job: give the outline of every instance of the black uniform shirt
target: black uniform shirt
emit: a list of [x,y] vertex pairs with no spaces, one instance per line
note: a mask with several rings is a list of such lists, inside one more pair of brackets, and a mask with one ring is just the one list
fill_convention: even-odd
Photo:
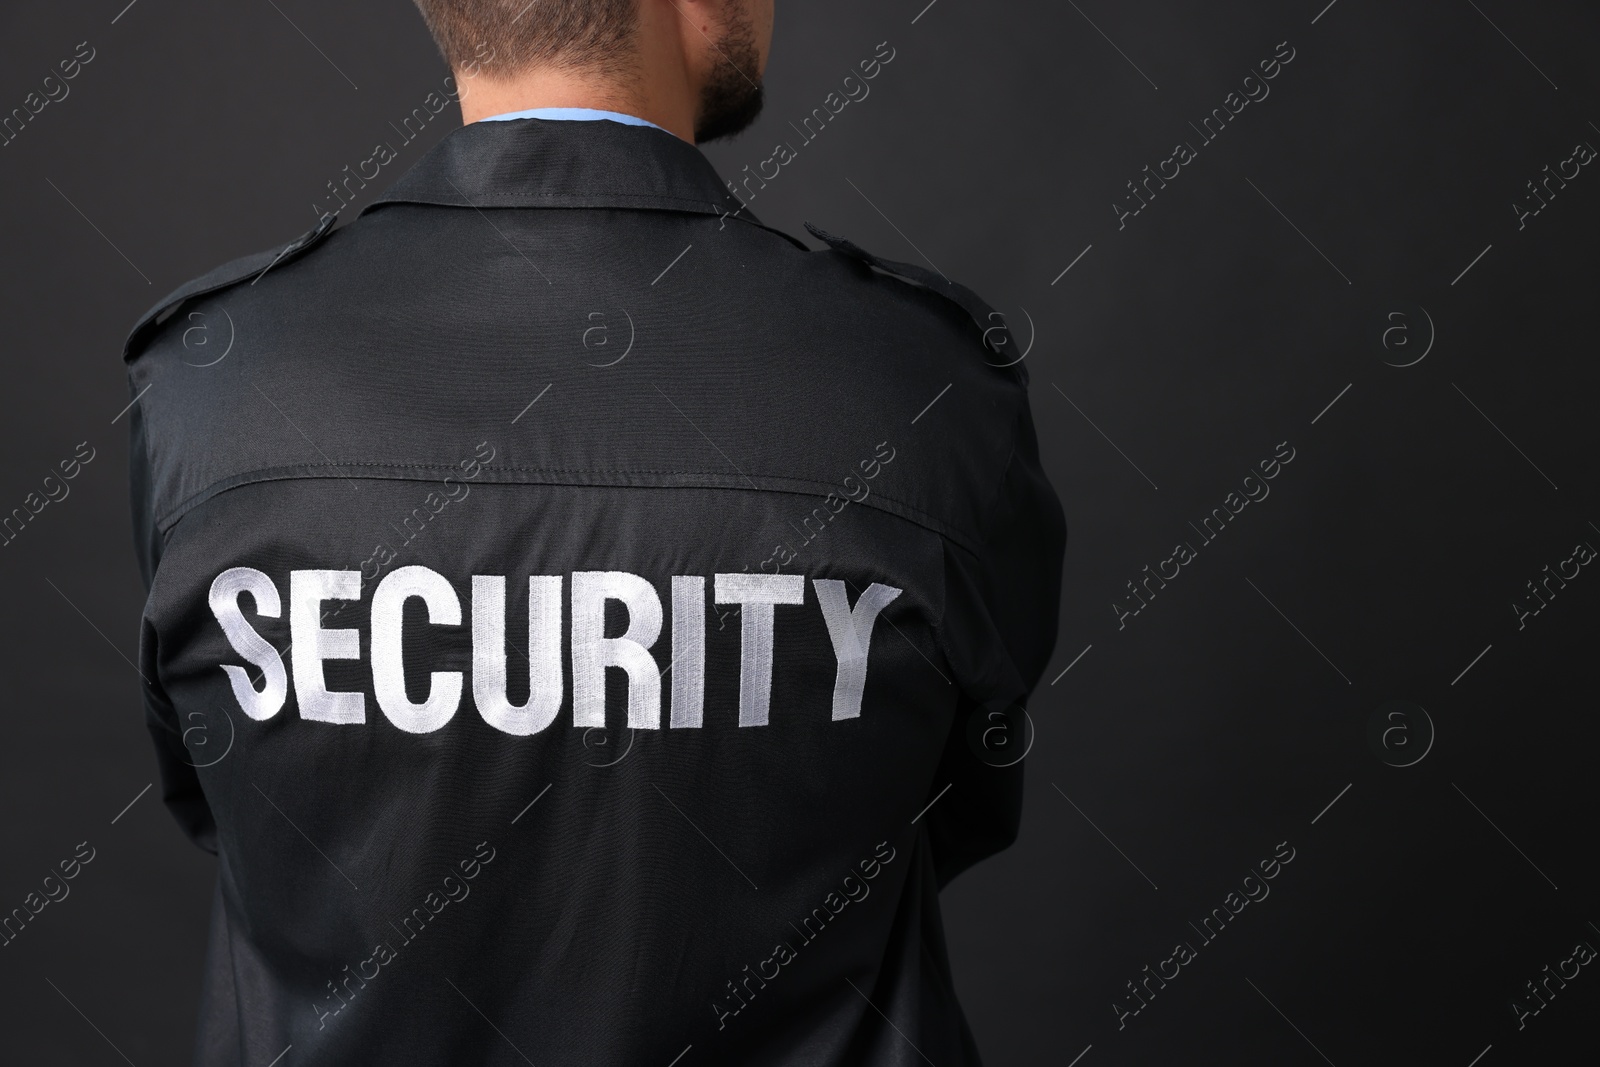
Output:
[[813,230],[832,247],[817,253],[756,221],[693,146],[655,128],[532,120],[474,124],[452,134],[355,221],[219,269],[164,300],[130,337],[136,541],[147,584],[140,666],[168,804],[191,837],[220,858],[200,1021],[200,1064],[390,1064],[977,1064],[944,951],[937,891],[959,872],[1015,838],[1021,801],[1020,743],[994,745],[1038,680],[1055,640],[1065,520],[1040,466],[1017,344],[969,290]]

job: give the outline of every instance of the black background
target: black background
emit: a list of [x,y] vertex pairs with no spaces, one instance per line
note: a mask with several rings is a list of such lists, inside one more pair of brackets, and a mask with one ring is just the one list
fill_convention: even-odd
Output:
[[[1583,4],[1300,2],[989,4],[822,0],[780,8],[764,119],[709,155],[728,178],[754,165],[884,40],[896,53],[871,86],[750,203],[763,220],[800,236],[806,219],[887,257],[932,263],[1001,307],[1030,353],[1035,418],[1071,527],[1060,645],[1030,709],[1035,728],[1022,839],[943,894],[958,987],[991,1064],[1538,1063],[1593,1061],[1600,976],[1588,966],[1520,1030],[1510,1003],[1583,940],[1598,946],[1593,619],[1600,583],[1586,568],[1520,629],[1512,603],[1584,540],[1596,545],[1593,303],[1600,178],[1587,167],[1521,229],[1513,203],[1582,141],[1600,146],[1592,54],[1600,18]],[[0,155],[5,210],[0,512],[9,513],[85,440],[95,458],[1,553],[5,738],[0,773],[0,912],[14,907],[84,840],[95,860],[0,956],[0,1059],[32,1063],[182,1063],[188,1059],[214,861],[186,844],[158,802],[133,667],[141,594],[128,536],[122,336],[140,312],[189,276],[307,230],[340,170],[363,159],[447,74],[408,3],[11,3],[0,16],[0,111],[10,112],[86,39],[96,56]],[[1296,857],[1211,945],[1191,929],[1283,841]],[[1296,457],[1212,544],[1191,530],[1284,441]],[[1295,58],[1212,144],[1191,129],[1286,41]],[[1182,940],[1199,956],[1119,1031],[1116,1003]],[[1199,556],[1121,628],[1113,604],[1184,540]],[[1114,205],[1183,140],[1199,157],[1120,229]],[[1435,737],[1414,711],[1384,750],[1368,743],[1369,720],[1391,699],[1425,707]],[[384,173],[392,181],[455,121],[447,112]]]

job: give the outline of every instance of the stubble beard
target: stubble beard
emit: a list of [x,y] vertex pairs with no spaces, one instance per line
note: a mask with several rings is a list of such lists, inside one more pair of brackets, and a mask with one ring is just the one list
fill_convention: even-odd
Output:
[[714,44],[718,54],[716,66],[702,93],[695,128],[696,143],[702,143],[730,137],[748,128],[760,114],[764,101],[759,52],[753,21],[740,3],[725,4],[726,22]]

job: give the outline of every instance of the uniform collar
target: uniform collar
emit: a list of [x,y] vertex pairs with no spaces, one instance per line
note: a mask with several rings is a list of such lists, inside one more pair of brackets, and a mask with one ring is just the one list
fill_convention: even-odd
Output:
[[567,121],[613,121],[628,125],[662,128],[657,124],[633,115],[608,110],[576,107],[542,107],[521,110],[492,115],[476,121],[502,121],[526,118]]
[[727,216],[762,225],[728,188],[699,149],[662,129],[609,122],[552,121],[530,118],[468,124],[448,135],[361,213],[392,203],[414,203],[481,208],[621,208],[676,211]]

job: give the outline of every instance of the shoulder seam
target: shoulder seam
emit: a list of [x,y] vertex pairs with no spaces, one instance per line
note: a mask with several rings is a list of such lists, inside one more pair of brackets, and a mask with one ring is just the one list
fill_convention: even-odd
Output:
[[1030,378],[1023,361],[1027,353],[1021,353],[1003,314],[995,310],[971,289],[946,277],[941,272],[931,271],[914,264],[885,259],[867,251],[848,239],[825,231],[806,221],[804,227],[833,251],[859,261],[869,267],[941,297],[960,308],[981,331],[980,344],[984,352],[1006,357],[1010,362],[994,363],[985,358],[985,363],[994,369],[1010,373],[1025,389]]
[[129,331],[123,347],[123,362],[129,362],[142,346],[151,328],[161,324],[186,301],[218,291],[238,283],[253,274],[262,275],[280,263],[294,258],[321,241],[332,231],[338,213],[330,213],[322,217],[317,226],[294,240],[276,248],[241,257],[187,282],[171,292],[144,314]]

